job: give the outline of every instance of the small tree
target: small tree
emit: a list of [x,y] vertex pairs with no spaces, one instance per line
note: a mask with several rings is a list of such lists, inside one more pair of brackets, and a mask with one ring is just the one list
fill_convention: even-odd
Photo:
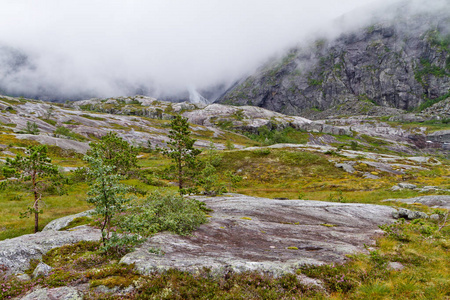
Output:
[[47,145],[39,145],[37,146],[32,146],[28,147],[26,152],[27,156],[18,155],[13,159],[6,158],[6,166],[13,169],[15,174],[18,174],[20,178],[31,181],[31,191],[34,196],[34,202],[33,206],[28,208],[27,211],[20,214],[23,216],[34,214],[35,218],[35,225],[34,232],[38,232],[39,215],[43,211],[39,209],[40,205],[39,204],[42,196],[41,191],[49,181],[47,180],[49,176],[58,174],[57,166],[51,164],[51,160],[47,155]]
[[25,132],[29,134],[36,135],[41,131],[38,128],[37,124],[34,122],[27,121],[27,126]]
[[180,192],[183,193],[185,180],[188,176],[189,172],[193,170],[196,163],[196,158],[202,151],[193,147],[196,140],[191,138],[190,134],[189,125],[187,119],[179,115],[177,115],[171,122],[171,129],[168,136],[171,140],[167,143],[168,149],[163,149],[163,153],[171,158],[175,165],[177,179]]
[[210,144],[206,152],[205,162],[204,167],[201,171],[199,175],[198,182],[203,189],[206,195],[214,195],[221,194],[227,190],[219,181],[219,177],[217,173],[216,167],[220,165],[222,158],[218,153],[217,149],[212,141]]
[[107,135],[103,136],[101,140],[97,143],[90,143],[91,153],[97,153],[103,160],[105,164],[110,166],[117,171],[118,174],[124,175],[131,169],[137,167],[137,160],[138,148],[131,145],[120,137],[114,132],[109,132]]
[[85,155],[84,159],[89,165],[87,174],[90,181],[90,188],[87,193],[88,195],[87,202],[95,205],[95,210],[103,219],[101,228],[102,236],[102,242],[104,246],[110,238],[111,226],[111,219],[118,213],[124,211],[126,203],[127,203],[132,199],[125,196],[129,189],[128,187],[120,183],[121,176],[112,165],[107,164],[107,160],[103,156],[103,152],[96,147],[89,155]]
[[54,116],[55,109],[54,109],[53,105],[50,105],[47,109],[45,113],[44,119],[45,118],[47,120],[48,120]]

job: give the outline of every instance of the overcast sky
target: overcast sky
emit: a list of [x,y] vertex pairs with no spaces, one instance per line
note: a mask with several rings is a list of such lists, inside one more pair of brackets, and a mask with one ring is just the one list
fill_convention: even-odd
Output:
[[386,0],[236,0],[65,0],[0,0],[0,46],[9,46],[26,54],[32,67],[12,71],[4,66],[10,57],[0,53],[0,86],[16,93],[43,93],[53,90],[54,94],[70,96],[82,93],[101,97],[125,95],[137,87],[153,86],[165,91],[174,91],[189,88],[199,88],[225,81],[230,81],[255,68],[269,56],[297,43],[318,29],[329,26],[329,22],[345,13],[369,4],[376,4]]

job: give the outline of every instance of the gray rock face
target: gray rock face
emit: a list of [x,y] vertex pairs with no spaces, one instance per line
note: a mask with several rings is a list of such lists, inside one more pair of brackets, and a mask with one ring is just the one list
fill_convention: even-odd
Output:
[[69,244],[73,244],[83,240],[92,241],[99,240],[101,236],[100,230],[85,226],[81,226],[72,229],[71,231],[48,231],[25,235],[11,239],[0,241],[0,264],[4,265],[8,268],[10,273],[18,273],[22,272],[28,268],[31,259],[40,259],[45,253],[54,248]]
[[53,268],[42,262],[40,262],[36,267],[34,271],[33,272],[33,278],[35,278],[39,276],[47,276]]
[[380,231],[377,226],[394,221],[391,215],[395,209],[385,206],[321,202],[300,200],[277,200],[232,194],[219,197],[194,197],[204,202],[214,211],[209,223],[203,225],[190,236],[183,237],[167,233],[159,234],[151,238],[138,249],[122,258],[121,262],[129,264],[135,263],[137,270],[144,274],[175,268],[195,272],[200,270],[204,267],[211,268],[213,273],[220,274],[229,270],[237,272],[252,270],[270,272],[276,275],[291,272],[297,267],[304,264],[321,264],[335,262],[343,262],[346,254],[364,250],[364,244],[373,244],[371,237]]
[[206,126],[216,126],[224,122],[229,122],[233,128],[253,133],[258,133],[259,128],[264,127],[271,129],[282,129],[288,127],[313,132],[320,132],[338,135],[351,135],[350,127],[341,127],[329,125],[318,122],[312,122],[311,120],[296,116],[287,116],[282,114],[258,107],[250,106],[243,106],[237,107],[218,104],[211,104],[200,110],[196,110],[183,113],[183,116],[188,118],[190,123]]
[[72,215],[56,219],[47,224],[42,231],[48,231],[50,230],[57,231],[65,227],[76,218],[82,217],[84,216],[88,216],[95,210],[90,210],[88,211],[79,213],[79,214]]
[[[435,99],[447,95],[450,87],[450,79],[447,60],[450,55],[448,49],[439,45],[440,38],[447,35],[449,26],[449,10],[430,15],[408,15],[408,8],[406,4],[404,8],[392,8],[403,13],[391,21],[383,21],[367,25],[368,27],[343,35],[332,41],[321,40],[307,48],[296,48],[278,61],[263,67],[255,74],[243,80],[233,87],[219,99],[219,103],[243,105],[254,105],[290,115],[299,115],[314,119],[322,111],[327,111],[328,116],[337,114],[344,115],[358,114],[371,115],[396,115],[392,108],[406,110],[417,107],[427,99]],[[380,107],[388,109],[383,111]]]
[[72,140],[60,138],[53,137],[45,135],[20,134],[15,136],[19,139],[33,140],[43,144],[50,145],[54,145],[66,150],[72,150],[76,152],[85,154],[90,148],[88,143],[80,142]]
[[81,300],[84,298],[82,294],[74,288],[70,287],[60,287],[56,288],[46,288],[38,289],[19,299],[21,300]]
[[429,134],[427,137],[428,140],[433,142],[446,143],[450,143],[450,130],[440,130],[442,131],[437,131]]

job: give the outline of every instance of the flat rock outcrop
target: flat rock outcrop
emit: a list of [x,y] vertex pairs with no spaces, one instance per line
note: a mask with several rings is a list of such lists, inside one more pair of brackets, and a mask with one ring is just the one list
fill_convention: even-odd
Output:
[[99,240],[101,236],[100,230],[87,226],[80,226],[68,231],[53,231],[53,230],[41,232],[34,234],[30,234],[6,240],[0,241],[0,265],[5,265],[11,273],[18,273],[22,272],[28,268],[31,259],[40,259],[45,253],[54,248],[69,244],[73,244],[82,241],[92,241]]
[[291,272],[301,264],[321,264],[345,261],[345,254],[364,251],[364,244],[369,245],[373,243],[372,237],[381,232],[377,225],[393,222],[392,213],[396,210],[387,206],[299,200],[277,200],[233,194],[217,197],[194,197],[205,202],[213,211],[209,223],[203,225],[190,236],[183,237],[168,233],[159,234],[151,238],[134,252],[123,257],[121,262],[129,264],[135,263],[137,270],[144,274],[174,268],[194,272],[207,268],[211,269],[211,273],[220,274],[229,271],[241,272],[254,270],[271,273],[275,275]]
[[406,199],[388,199],[384,201],[397,201],[410,204],[419,203],[430,207],[441,208],[450,209],[450,196],[448,195],[432,195],[428,196],[425,196],[417,197]]
[[50,222],[44,227],[42,231],[57,231],[67,226],[75,219],[81,217],[89,216],[95,211],[93,210],[90,210],[76,214],[67,216],[57,219],[54,220]]

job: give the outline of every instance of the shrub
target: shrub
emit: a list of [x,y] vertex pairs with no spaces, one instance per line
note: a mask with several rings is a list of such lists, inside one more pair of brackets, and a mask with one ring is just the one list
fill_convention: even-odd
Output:
[[151,235],[161,231],[168,231],[182,235],[188,235],[200,225],[206,222],[206,217],[200,201],[189,198],[185,198],[174,193],[162,194],[158,191],[153,193],[140,205],[135,205],[129,210],[130,214],[123,216],[122,227],[128,231],[133,233],[137,233],[141,235]]
[[39,134],[40,130],[38,128],[37,124],[34,122],[27,121],[27,123],[25,131],[28,134],[36,135]]

